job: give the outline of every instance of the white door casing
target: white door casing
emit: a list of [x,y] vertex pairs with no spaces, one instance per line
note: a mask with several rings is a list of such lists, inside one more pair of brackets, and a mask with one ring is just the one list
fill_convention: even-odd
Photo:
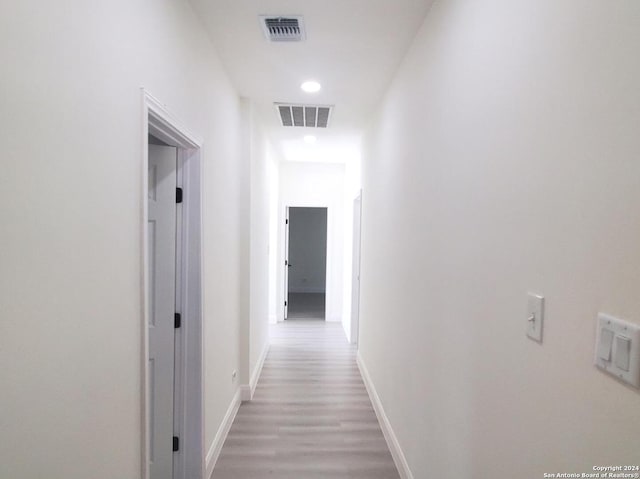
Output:
[[289,260],[289,208],[287,205],[285,212],[285,229],[284,233],[285,241],[285,251],[284,258],[285,256],[284,267],[284,319],[287,319],[288,315],[289,289],[289,267],[290,269]]
[[205,455],[204,421],[203,362],[205,345],[202,340],[203,324],[202,305],[202,162],[204,141],[174,115],[165,104],[152,95],[147,89],[141,87],[142,111],[141,119],[142,161],[142,221],[140,225],[142,231],[141,280],[142,291],[141,300],[142,351],[140,356],[143,381],[141,392],[141,479],[151,479],[151,442],[152,424],[151,411],[152,403],[150,381],[150,334],[151,308],[150,304],[152,280],[149,276],[150,247],[148,237],[149,195],[149,134],[167,145],[177,148],[177,186],[183,190],[182,202],[176,206],[175,312],[181,314],[181,327],[175,330],[175,338],[173,435],[179,437],[179,451],[173,453],[173,479],[202,479],[211,475],[214,462],[211,457]]
[[352,290],[351,313],[351,333],[350,341],[354,344],[358,344],[359,324],[360,280],[360,267],[361,227],[361,194],[354,200],[353,207],[353,245],[352,250],[353,254],[352,259]]
[[176,258],[176,178],[177,148],[149,144],[148,167],[148,229],[149,305],[149,363],[150,447],[149,462],[151,479],[171,479],[173,475],[174,392],[174,333]]

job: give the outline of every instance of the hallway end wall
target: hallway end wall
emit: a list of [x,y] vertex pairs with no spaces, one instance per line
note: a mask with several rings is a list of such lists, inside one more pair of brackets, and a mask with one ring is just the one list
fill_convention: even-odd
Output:
[[[640,323],[640,187],[640,90],[637,83],[640,76],[640,4],[634,1],[604,2],[595,0],[481,1],[450,0],[435,3],[380,106],[368,133],[363,154],[363,219],[360,354],[415,478],[451,476],[489,478],[542,477],[545,472],[589,473],[595,465],[637,464],[640,439],[640,394],[593,367],[596,320],[599,311]],[[546,305],[543,343],[539,344],[525,337],[527,292],[545,295]]]
[[344,184],[345,168],[344,164],[295,162],[280,162],[279,179],[278,261],[277,274],[277,296],[280,300],[277,306],[277,317],[280,321],[284,316],[284,274],[283,270],[284,260],[284,227],[286,206],[328,207],[327,232],[326,321],[341,321],[343,302],[344,214]]

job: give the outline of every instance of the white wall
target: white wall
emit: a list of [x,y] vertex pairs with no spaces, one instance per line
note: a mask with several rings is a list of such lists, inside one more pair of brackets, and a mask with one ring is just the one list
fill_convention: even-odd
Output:
[[204,141],[203,178],[205,401],[205,449],[210,446],[238,385],[231,380],[231,372],[238,368],[240,284],[249,281],[240,274],[240,246],[247,232],[241,221],[243,155],[239,102],[198,20],[184,1],[37,2],[29,1],[0,3],[0,139],[3,149],[0,183],[2,246],[0,250],[0,382],[2,389],[0,396],[0,477],[25,479],[47,477],[135,478],[140,476],[141,396],[141,220],[142,109],[140,87],[145,87]]
[[333,164],[294,162],[281,162],[279,172],[279,224],[277,274],[277,295],[279,299],[277,307],[277,317],[280,321],[283,317],[284,291],[284,232],[285,210],[286,206],[328,207],[327,228],[327,244],[326,321],[341,321],[343,304],[343,269],[344,243],[343,239],[344,229],[344,164]]
[[279,238],[280,230],[279,181],[279,162],[274,156],[269,163],[268,172],[269,194],[268,202],[269,212],[269,283],[268,287],[269,291],[269,322],[273,324],[277,323],[277,318],[281,291],[278,286],[281,284],[279,274],[281,270],[279,261],[283,258],[280,257],[280,243]]
[[289,261],[290,265],[288,279],[290,293],[326,293],[326,271],[327,221],[327,210],[323,208],[298,208],[294,207],[289,209]]
[[[596,314],[601,311],[640,322],[640,187],[640,88],[640,3],[630,0],[607,2],[596,0],[480,1],[449,0],[435,3],[379,108],[368,134],[363,160],[363,198],[362,285],[360,352],[415,478],[459,476],[483,478],[542,477],[544,472],[591,472],[594,465],[637,464],[640,441],[640,395],[593,367]],[[526,294],[529,290],[546,296],[546,320],[542,345],[525,338]]]
[[352,275],[353,265],[353,227],[354,223],[353,212],[353,205],[354,201],[362,192],[361,161],[360,155],[353,155],[345,163],[345,185],[344,208],[344,253],[343,294],[344,294],[342,318],[343,327],[346,335],[351,341],[352,336],[351,331],[352,295],[352,283],[353,279]]
[[278,195],[277,186],[272,179],[277,176],[278,156],[267,137],[255,112],[252,105],[248,105],[250,117],[249,124],[251,129],[249,143],[251,150],[250,195],[250,261],[249,332],[249,348],[247,376],[243,377],[243,382],[255,384],[258,378],[260,363],[268,343],[269,299],[270,287],[270,264],[275,261],[275,254],[270,245],[273,226],[271,198]]

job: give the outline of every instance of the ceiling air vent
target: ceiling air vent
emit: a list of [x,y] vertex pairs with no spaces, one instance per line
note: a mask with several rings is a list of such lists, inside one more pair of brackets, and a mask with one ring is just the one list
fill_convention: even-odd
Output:
[[298,105],[275,103],[281,122],[282,126],[289,127],[299,127],[326,128],[328,125],[333,106],[307,105]]
[[305,40],[306,36],[304,27],[303,16],[274,16],[264,15],[259,17],[267,40],[274,42],[292,42]]

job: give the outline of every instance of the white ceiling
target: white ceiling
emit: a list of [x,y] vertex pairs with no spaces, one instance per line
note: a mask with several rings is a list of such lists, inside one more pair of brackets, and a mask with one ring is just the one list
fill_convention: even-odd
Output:
[[[286,161],[345,161],[359,153],[359,137],[377,103],[380,99],[428,11],[432,0],[190,0],[197,13],[201,16],[219,55],[240,95],[253,101],[273,143]],[[286,128],[281,125],[273,102],[325,104],[335,105],[328,129]],[[307,36],[305,41],[271,43],[265,39],[259,19],[263,15],[303,15]],[[299,85],[310,78],[322,83],[322,90],[314,95],[302,92]],[[319,140],[313,145],[305,144],[302,138],[306,134],[314,134]]]

